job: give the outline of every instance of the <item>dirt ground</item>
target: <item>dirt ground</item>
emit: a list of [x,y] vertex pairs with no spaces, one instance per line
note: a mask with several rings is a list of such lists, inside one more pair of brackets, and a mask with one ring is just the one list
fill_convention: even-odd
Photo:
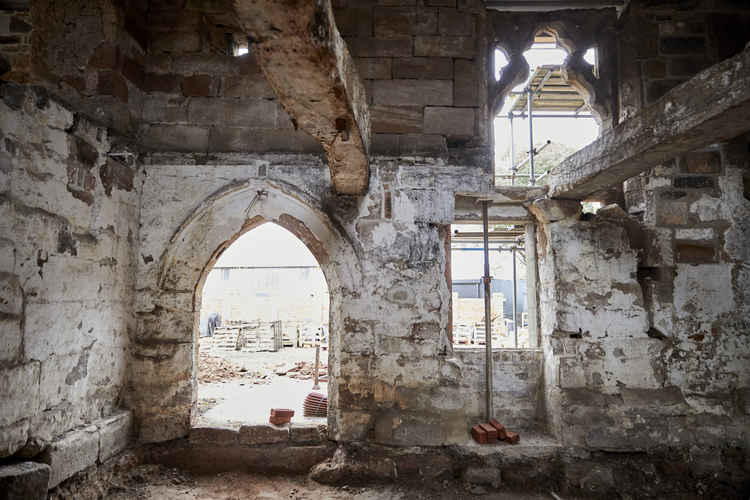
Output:
[[[272,383],[275,377],[284,377],[302,380],[312,380],[313,373],[315,350],[308,348],[286,348],[276,352],[254,352],[228,351],[216,349],[204,348],[200,350],[198,379],[200,383],[211,383],[228,381],[235,378],[241,378],[251,383],[258,384],[267,384]],[[321,380],[325,381],[327,377],[327,352],[321,352],[320,367]]]
[[[201,348],[199,360],[198,417],[195,423],[202,426],[239,426],[243,424],[260,424],[268,421],[270,407],[295,409],[294,423],[306,422],[325,423],[325,419],[306,419],[303,414],[303,403],[305,398],[313,389],[313,371],[315,350],[310,348],[285,348],[276,352],[247,352],[216,349],[207,341]],[[327,395],[327,351],[322,351],[321,356],[320,383],[317,392]]]
[[319,484],[303,476],[272,476],[238,473],[226,473],[210,476],[193,476],[176,469],[152,465],[144,465],[134,468],[122,482],[114,487],[106,498],[113,500],[258,500],[414,500],[457,500],[481,498],[491,500],[552,500],[556,497],[551,494],[529,494],[486,492],[476,490],[472,493],[461,485],[447,483],[436,485],[431,489],[418,489],[405,486],[379,485],[364,487],[332,487]]

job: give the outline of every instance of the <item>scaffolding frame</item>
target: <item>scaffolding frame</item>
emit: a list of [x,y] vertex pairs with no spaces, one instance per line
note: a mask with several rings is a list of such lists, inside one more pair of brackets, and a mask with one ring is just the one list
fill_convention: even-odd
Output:
[[[548,140],[538,149],[534,147],[534,137],[533,118],[593,118],[590,109],[584,99],[576,89],[564,80],[562,73],[562,65],[544,65],[536,68],[527,85],[523,90],[510,92],[510,96],[513,100],[507,115],[510,128],[510,174],[495,175],[496,178],[511,178],[511,185],[515,185],[516,177],[529,177],[529,185],[535,185],[540,178],[535,175],[534,157],[552,142]],[[515,142],[513,122],[514,118],[528,119],[529,141],[528,157],[519,164],[515,165]],[[517,171],[529,162],[529,174],[522,174]]]

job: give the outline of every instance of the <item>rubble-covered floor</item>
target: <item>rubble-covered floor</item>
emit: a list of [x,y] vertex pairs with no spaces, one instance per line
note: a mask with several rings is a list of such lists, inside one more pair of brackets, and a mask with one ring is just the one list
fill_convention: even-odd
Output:
[[[251,352],[212,350],[201,350],[198,397],[199,418],[196,425],[219,427],[267,423],[270,409],[274,407],[295,409],[294,422],[325,423],[325,418],[303,418],[303,405],[305,397],[312,391],[313,383],[311,372],[314,361],[314,348],[286,348],[276,352]],[[327,351],[321,353],[321,371],[325,374]],[[321,382],[319,392],[327,395],[327,382]]]
[[274,476],[230,472],[214,475],[191,475],[179,470],[156,465],[144,465],[134,468],[121,483],[113,487],[107,497],[111,500],[155,499],[164,500],[237,500],[244,499],[267,500],[283,499],[294,500],[343,500],[347,499],[366,500],[456,500],[474,498],[497,500],[551,500],[556,497],[551,494],[531,494],[500,492],[491,492],[476,486],[471,487],[458,483],[444,482],[427,487],[415,487],[391,485],[375,485],[363,487],[344,486],[340,487],[321,485],[303,476]]

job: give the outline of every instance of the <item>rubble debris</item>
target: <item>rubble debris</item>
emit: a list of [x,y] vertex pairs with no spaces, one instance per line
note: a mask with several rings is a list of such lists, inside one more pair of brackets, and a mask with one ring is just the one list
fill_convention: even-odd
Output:
[[[286,370],[282,373],[281,370],[274,372],[278,375],[284,375],[294,379],[303,380],[309,380],[313,378],[314,372],[314,364],[310,362],[301,361],[296,363],[293,367]],[[319,370],[320,370],[319,381],[328,382],[327,371],[327,365],[322,363],[321,362]]]
[[216,356],[212,356],[204,353],[200,353],[198,380],[202,383],[208,383],[223,382],[231,379],[240,378],[246,378],[251,379],[251,383],[256,384],[266,384],[270,383],[269,376],[260,372],[253,372],[243,367],[239,367],[224,358]]

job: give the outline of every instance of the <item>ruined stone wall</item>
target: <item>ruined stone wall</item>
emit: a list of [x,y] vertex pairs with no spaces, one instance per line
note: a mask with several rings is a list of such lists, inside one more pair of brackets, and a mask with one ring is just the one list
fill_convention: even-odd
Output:
[[366,0],[339,0],[333,2],[337,25],[348,46],[367,89],[372,125],[372,150],[377,154],[445,154],[448,147],[487,144],[486,88],[485,73],[487,55],[483,4],[470,0],[427,1],[418,5],[407,1],[376,5]]
[[[372,122],[372,152],[386,154],[448,155],[448,147],[475,148],[487,142],[486,88],[479,69],[484,64],[482,10],[479,5],[460,3],[416,7],[412,4],[379,6],[353,0],[336,3],[335,13],[339,29],[347,44],[366,89]],[[146,97],[143,108],[141,136],[144,146],[158,150],[232,152],[296,151],[318,153],[323,151],[315,140],[297,128],[279,103],[251,53],[234,57],[227,40],[242,39],[231,30],[206,20],[205,11],[188,9],[178,12],[170,5],[148,13],[152,42],[143,68]],[[480,161],[487,163],[486,149],[479,149]]]
[[[215,156],[207,161],[194,155],[152,154],[143,164],[140,243],[137,284],[139,329],[134,352],[131,405],[139,416],[141,440],[158,441],[185,435],[195,392],[194,367],[200,288],[196,288],[218,252],[239,234],[265,220],[271,220],[292,231],[305,242],[319,261],[328,282],[331,298],[329,412],[329,436],[340,441],[367,440],[385,444],[434,445],[467,441],[468,429],[484,412],[484,379],[483,350],[454,352],[448,339],[450,287],[446,273],[446,248],[455,190],[475,191],[486,188],[486,178],[472,174],[477,169],[429,160],[374,160],[369,194],[361,199],[330,198],[326,167],[314,156],[268,155]],[[499,414],[516,428],[529,429],[537,427],[541,364],[540,352],[505,351],[496,353],[495,402]],[[251,202],[261,188],[269,193],[266,198]]]
[[543,346],[545,350],[545,384],[547,413],[552,431],[565,443],[595,451],[639,452],[673,449],[695,477],[735,481],[750,444],[748,396],[750,383],[750,346],[746,264],[749,235],[746,220],[750,204],[744,194],[748,157],[747,138],[741,138],[718,149],[688,153],[625,183],[627,214],[617,206],[604,207],[598,214],[546,224],[539,234]]
[[[137,199],[134,189],[132,165],[110,156],[112,143],[106,128],[98,127],[47,96],[46,91],[13,84],[0,85],[0,296],[0,401],[0,458],[12,455],[36,456],[50,442],[69,430],[113,414],[120,405],[127,372],[129,336],[135,325],[132,317],[134,264],[133,259],[137,236]],[[93,460],[97,459],[99,432],[96,428],[87,434],[93,441]]]
[[0,10],[0,79],[20,83],[26,83],[30,80],[31,60],[31,24],[29,12],[22,10]]
[[619,117],[620,121],[632,116],[640,109],[657,100],[668,91],[709,66],[739,53],[750,39],[750,10],[740,2],[720,2],[698,1],[690,8],[678,9],[670,2],[648,2],[643,0],[630,2],[629,7],[620,19],[621,28],[618,38],[619,98]]
[[43,85],[77,111],[125,135],[133,136],[140,111],[140,93],[135,68],[144,55],[144,40],[138,28],[142,11],[134,2],[108,0],[69,2],[54,0],[31,1],[30,19],[32,30],[31,76],[28,82]]

